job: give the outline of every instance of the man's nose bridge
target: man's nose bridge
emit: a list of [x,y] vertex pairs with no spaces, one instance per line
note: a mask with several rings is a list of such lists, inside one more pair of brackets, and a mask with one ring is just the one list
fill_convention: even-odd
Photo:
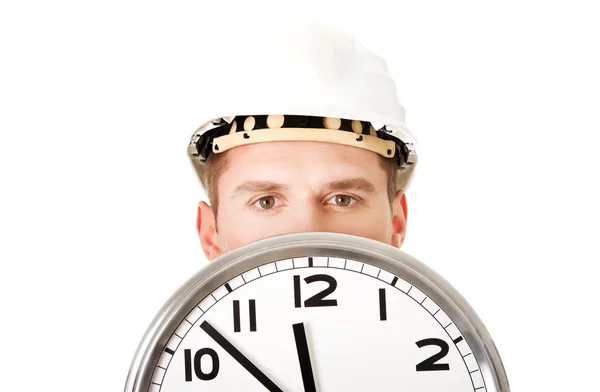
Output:
[[299,210],[295,217],[294,228],[296,231],[306,232],[327,231],[328,223],[328,219],[326,215],[321,212],[318,208],[310,206]]

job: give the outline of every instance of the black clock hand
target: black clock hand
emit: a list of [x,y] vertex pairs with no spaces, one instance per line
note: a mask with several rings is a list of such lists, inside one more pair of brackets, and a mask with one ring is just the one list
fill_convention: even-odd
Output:
[[246,357],[236,348],[222,335],[211,326],[207,321],[203,321],[200,326],[204,331],[240,364],[271,392],[284,392],[275,384]]
[[307,341],[304,325],[303,323],[293,324],[293,328],[297,350],[305,392],[316,392],[316,387],[311,364]]

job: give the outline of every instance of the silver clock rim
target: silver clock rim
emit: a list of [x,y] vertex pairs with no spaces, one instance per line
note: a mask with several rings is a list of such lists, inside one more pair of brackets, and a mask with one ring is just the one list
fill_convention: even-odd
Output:
[[165,346],[179,324],[192,308],[214,290],[239,274],[270,262],[297,257],[316,256],[338,257],[362,261],[383,269],[403,279],[420,290],[442,308],[462,333],[480,367],[488,392],[510,392],[509,383],[500,355],[489,333],[480,318],[462,295],[447,281],[428,266],[399,249],[375,240],[348,234],[325,232],[284,234],[262,239],[228,252],[202,268],[175,291],[155,316],[139,344],[130,367],[125,386],[124,392],[148,392],[153,372]]

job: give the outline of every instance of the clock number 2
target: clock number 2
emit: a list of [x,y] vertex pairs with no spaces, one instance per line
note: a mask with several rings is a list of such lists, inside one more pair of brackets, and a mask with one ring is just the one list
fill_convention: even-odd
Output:
[[[190,349],[184,349],[185,377],[186,382],[191,382],[193,378],[192,375],[192,369],[197,377],[201,380],[207,381],[216,378],[219,371],[220,365],[219,359],[217,353],[212,348],[202,348],[195,353],[193,360],[193,367],[192,364],[192,357]],[[212,370],[206,374],[202,368],[202,357],[206,355],[209,356],[212,362]]]
[[[310,307],[337,306],[337,299],[326,299],[324,298],[334,292],[337,287],[337,282],[334,277],[324,274],[318,274],[304,278],[304,281],[309,284],[315,282],[319,282],[319,281],[328,283],[328,287],[304,301],[304,307]],[[294,293],[295,307],[298,308],[302,307],[301,292],[301,283],[299,275],[294,275]]]
[[449,364],[443,363],[442,364],[436,363],[447,355],[449,351],[449,346],[444,340],[435,338],[421,340],[416,342],[416,345],[420,348],[425,346],[434,345],[438,346],[441,350],[436,354],[416,365],[416,371],[428,371],[449,370]]

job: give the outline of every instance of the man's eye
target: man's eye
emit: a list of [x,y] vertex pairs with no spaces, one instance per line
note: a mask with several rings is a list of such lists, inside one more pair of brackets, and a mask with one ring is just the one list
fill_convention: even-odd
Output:
[[[341,195],[337,195],[330,199],[330,200],[334,200],[334,204],[335,204],[339,206],[346,206],[353,205],[358,200],[348,195],[339,194]],[[351,201],[354,200],[353,202]]]
[[267,210],[272,208],[275,204],[275,197],[271,196],[266,196],[257,200],[254,204],[256,206],[260,209],[263,210]]

